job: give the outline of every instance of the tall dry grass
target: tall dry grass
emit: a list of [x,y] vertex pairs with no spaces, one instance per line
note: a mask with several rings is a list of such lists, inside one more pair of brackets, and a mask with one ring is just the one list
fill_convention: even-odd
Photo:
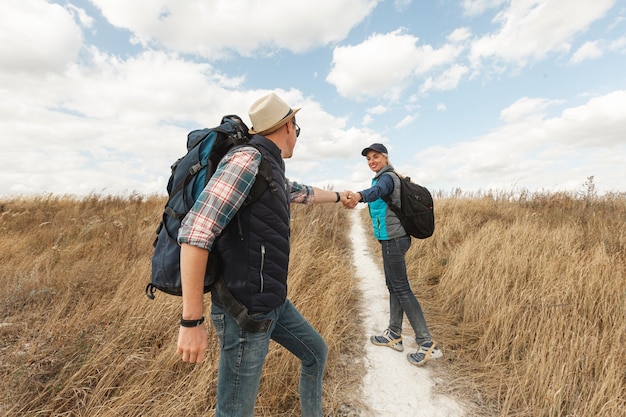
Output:
[[[129,198],[91,196],[81,199],[51,196],[0,201],[0,289],[2,296],[0,311],[0,416],[213,416],[218,352],[214,330],[209,324],[210,347],[207,359],[200,365],[184,364],[174,355],[181,307],[179,298],[159,293],[156,300],[150,301],[143,294],[149,278],[154,231],[164,204],[163,198],[134,196]],[[357,387],[363,367],[355,358],[363,355],[351,342],[360,332],[355,316],[358,309],[358,291],[348,291],[352,286],[348,236],[340,232],[347,222],[345,211],[334,205],[320,207],[293,207],[293,250],[289,297],[328,341],[330,352],[324,387],[324,405],[327,415],[342,416],[362,409]],[[272,343],[264,372],[255,414],[261,416],[299,416],[297,360]]]
[[[437,231],[431,239],[414,242],[407,256],[412,286],[424,308],[431,331],[444,350],[444,358],[427,366],[446,377],[440,388],[474,402],[473,414],[495,416],[589,416],[616,417],[625,415],[626,399],[626,196],[617,194],[600,198],[594,195],[490,195],[465,198],[460,195],[436,199]],[[182,363],[174,355],[181,299],[161,294],[152,302],[142,295],[149,276],[154,228],[164,201],[159,198],[121,198],[92,196],[78,200],[64,197],[46,196],[32,199],[13,199],[0,202],[0,289],[2,296],[0,323],[0,416],[213,416],[217,357],[214,330],[208,325],[211,348],[203,365],[195,366]],[[359,387],[362,374],[363,338],[359,324],[360,295],[353,278],[346,212],[336,205],[307,207],[293,206],[290,298],[328,341],[330,352],[324,387],[324,407],[328,416],[358,415],[363,409]],[[264,371],[256,412],[259,416],[299,416],[297,388],[298,361],[273,344]]]
[[466,198],[459,195],[436,200],[436,231],[434,237],[423,241],[414,239],[407,260],[412,287],[423,306],[431,332],[443,347],[445,368],[450,379],[444,386],[450,391],[457,390],[474,402],[482,415],[532,417],[543,416],[618,417],[626,414],[626,195],[610,195],[600,198],[593,193],[581,195],[559,193],[514,196],[505,194]]

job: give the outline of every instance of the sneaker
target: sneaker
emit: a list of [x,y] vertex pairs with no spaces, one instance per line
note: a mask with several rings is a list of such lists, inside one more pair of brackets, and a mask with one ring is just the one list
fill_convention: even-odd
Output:
[[381,335],[370,336],[370,340],[374,345],[383,346],[387,346],[397,351],[403,351],[402,336],[387,328]]
[[437,359],[442,357],[443,355],[442,351],[438,348],[436,342],[430,341],[422,344],[417,352],[406,355],[408,360],[412,365],[421,366],[431,359]]

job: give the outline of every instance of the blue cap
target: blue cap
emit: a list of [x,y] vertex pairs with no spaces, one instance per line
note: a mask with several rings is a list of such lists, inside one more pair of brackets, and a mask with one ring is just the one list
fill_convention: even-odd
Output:
[[388,154],[387,148],[382,144],[378,143],[375,143],[362,150],[361,154],[363,155],[361,156],[366,156],[369,151],[373,151],[385,154]]

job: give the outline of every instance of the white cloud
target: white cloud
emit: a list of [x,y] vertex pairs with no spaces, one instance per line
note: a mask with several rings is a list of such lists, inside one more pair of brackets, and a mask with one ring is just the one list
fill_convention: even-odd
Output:
[[503,4],[508,2],[510,0],[462,0],[462,7],[465,13],[470,16],[474,16],[482,14],[489,9],[496,8]]
[[575,63],[579,63],[585,60],[591,59],[595,59],[600,58],[603,54],[603,52],[599,45],[599,41],[586,41],[572,56],[569,62]]
[[390,111],[390,109],[382,105],[378,105],[373,107],[366,109],[366,114],[363,118],[361,122],[363,126],[367,126],[371,125],[374,121],[374,119],[373,115],[376,116],[383,114],[384,114]]
[[396,128],[397,129],[401,129],[405,128],[413,122],[417,117],[414,115],[406,115],[401,121],[397,123]]
[[623,36],[613,41],[609,44],[609,50],[619,53],[623,54],[626,53],[626,36]]
[[245,114],[256,93],[237,93],[219,84],[226,77],[214,73],[210,66],[183,61],[165,53],[149,52],[124,60],[90,49],[87,64],[73,64],[64,73],[42,77],[29,77],[21,73],[0,73],[0,130],[2,136],[16,139],[3,144],[0,160],[4,173],[0,177],[0,190],[63,193],[114,192],[138,190],[145,192],[162,192],[169,173],[167,167],[183,153],[188,130],[218,123],[222,115],[236,111]]
[[68,73],[71,82],[84,87],[68,89],[69,98],[65,106],[73,110],[86,113],[89,117],[102,118],[114,118],[121,120],[141,118],[145,121],[159,121],[201,120],[203,110],[209,108],[218,113],[225,111],[234,104],[232,94],[225,98],[219,94],[236,86],[242,81],[216,72],[209,64],[197,63],[183,60],[175,55],[162,52],[148,51],[124,60],[92,50],[92,61],[90,66],[74,66]]
[[68,11],[56,4],[51,4],[44,0],[5,0],[0,3],[0,72],[12,72],[45,73],[49,71],[56,72],[63,71],[68,64],[74,62],[82,45],[82,34]]
[[552,100],[523,98],[501,112],[507,124],[472,141],[463,142],[449,146],[437,146],[426,149],[417,155],[421,176],[429,176],[427,181],[448,184],[452,189],[457,183],[474,184],[479,188],[509,189],[513,186],[536,190],[545,189],[571,189],[572,183],[582,183],[587,176],[595,174],[599,184],[621,184],[624,171],[616,172],[614,162],[623,159],[626,152],[626,89],[590,99],[585,105],[565,109],[558,117],[546,118],[544,112],[547,106],[556,103]]
[[[52,192],[57,194],[120,193],[163,193],[172,161],[184,154],[186,134],[192,129],[217,125],[224,114],[240,114],[248,124],[247,110],[250,104],[267,90],[240,89],[241,79],[216,72],[210,64],[187,61],[173,53],[148,51],[123,59],[92,47],[85,50],[81,62],[70,65],[64,72],[45,77],[32,77],[19,73],[0,73],[0,131],[3,137],[16,138],[4,144],[0,157],[0,189],[2,193],[33,193]],[[303,132],[298,142],[298,154],[287,163],[294,175],[314,171],[331,178],[337,174],[321,161],[351,156],[370,141],[383,139],[379,134],[366,128],[347,128],[345,119],[333,116],[323,110],[320,103],[304,98],[299,91],[277,91],[292,106],[305,108],[298,116]]]
[[[149,1],[91,0],[114,25],[128,29],[142,48],[129,48],[120,30],[109,40],[95,30],[111,30],[98,14],[91,16],[69,2],[62,6],[43,0],[0,0],[0,130],[2,137],[0,192],[39,192],[72,193],[138,191],[143,193],[164,192],[171,162],[182,154],[189,129],[214,125],[224,113],[238,113],[246,119],[249,104],[271,87],[285,85],[279,93],[290,105],[304,107],[298,118],[303,130],[294,158],[286,161],[290,177],[330,178],[333,185],[353,179],[368,183],[371,175],[358,152],[373,141],[413,150],[428,143],[446,143],[470,136],[477,140],[427,149],[428,157],[416,160],[421,172],[442,184],[502,185],[506,183],[533,186],[581,183],[587,175],[612,176],[614,184],[624,184],[623,172],[610,174],[622,167],[626,152],[624,123],[626,102],[623,91],[594,97],[582,106],[561,109],[562,101],[532,97],[523,97],[500,112],[500,121],[484,114],[499,115],[491,107],[505,97],[519,97],[537,90],[550,97],[580,97],[619,82],[619,78],[594,81],[592,69],[581,75],[579,65],[562,65],[564,59],[582,59],[593,55],[593,41],[570,55],[571,45],[585,45],[584,31],[600,16],[608,17],[594,26],[594,35],[603,31],[599,23],[618,22],[605,13],[616,1],[600,0],[594,2],[469,0],[463,3],[467,15],[485,14],[481,19],[467,18],[459,29],[424,33],[432,43],[425,44],[407,29],[392,30],[398,18],[393,6],[408,4],[408,0],[388,2],[358,0],[284,3],[276,0],[252,5],[246,1],[153,0]],[[521,66],[560,52],[567,52],[544,64],[552,79],[538,79],[536,72],[522,73],[518,80],[501,79],[449,93],[467,78],[468,68],[477,71],[489,65]],[[607,27],[595,45],[605,55],[588,65],[620,64],[611,54],[626,54],[626,38],[614,27]],[[274,73],[271,59],[252,59],[273,54],[295,58],[294,70],[287,74],[284,66]],[[320,87],[327,69],[329,81],[344,98],[368,100],[363,103],[352,103]],[[252,60],[217,62],[213,59],[230,53],[248,55]],[[411,129],[394,130],[415,122],[429,139],[416,138]],[[281,49],[299,51],[325,44],[310,55],[280,54]],[[486,13],[496,14],[495,26],[484,28]],[[358,159],[359,172],[343,165],[348,158]],[[581,77],[563,87],[556,76]],[[367,20],[367,14],[386,6],[386,13]],[[81,30],[96,35],[85,37],[99,46],[85,45]],[[481,101],[479,106],[473,96],[479,87]],[[358,27],[348,44],[345,34]],[[391,16],[383,27],[373,22]],[[303,90],[287,89],[289,85],[302,85]],[[335,47],[331,67],[326,60]],[[246,30],[233,30],[244,22]],[[395,154],[400,161],[408,152]],[[308,77],[321,77],[313,84]],[[470,57],[478,67],[469,67]],[[393,134],[393,143],[384,135]]]
[[613,19],[612,21],[608,26],[606,30],[610,32],[614,30],[620,26],[625,22],[626,22],[626,9],[622,8],[618,13],[611,14]]
[[569,108],[563,111],[561,117],[545,120],[545,129],[554,142],[559,142],[566,146],[579,148],[584,147],[614,147],[626,145],[626,89],[590,99],[585,105]]
[[448,35],[447,39],[449,42],[456,43],[465,41],[471,37],[471,32],[469,28],[463,27],[462,28],[458,28],[453,31],[450,35]]
[[[400,29],[386,34],[373,34],[366,40],[358,45],[337,47],[334,49],[332,67],[330,72],[326,79],[330,83],[334,85],[342,96],[357,99],[369,96],[382,96],[394,99],[417,77],[423,75],[436,68],[454,61],[462,51],[463,47],[447,44],[436,50],[431,45],[417,46],[419,39]],[[367,67],[367,71],[362,70]]]
[[353,27],[362,21],[376,6],[378,0],[347,0],[339,2],[332,0],[290,3],[278,0],[268,0],[261,2],[251,2],[239,0],[213,0],[209,2],[201,0],[154,0],[146,1],[110,0],[91,0],[114,26],[130,30],[139,44],[146,46],[162,45],[174,51],[198,55],[213,59],[226,57],[233,51],[244,56],[259,55],[275,49],[286,49],[297,52],[302,52],[312,47],[323,45],[343,39]]
[[461,79],[469,70],[466,66],[457,64],[456,64],[435,77],[428,77],[419,90],[423,93],[434,90],[443,91],[456,89]]
[[[66,8],[40,0],[13,0],[0,2],[0,130],[2,137],[15,139],[3,142],[0,163],[3,167],[0,177],[1,193],[46,193],[83,195],[90,193],[163,193],[172,162],[184,153],[186,135],[191,129],[217,125],[222,115],[236,113],[247,119],[247,111],[251,102],[268,91],[241,88],[243,78],[217,72],[211,64],[186,60],[175,53],[148,49],[136,55],[121,57],[103,52],[94,46],[83,46],[81,28],[92,29],[95,23],[83,10],[70,5]],[[347,129],[343,119],[334,117],[322,110],[320,104],[304,99],[298,91],[278,91],[292,105],[305,104],[306,109],[299,118],[304,131],[299,141],[300,157],[289,161],[290,169],[296,174],[313,170],[323,172],[327,167],[319,163],[325,158],[352,154],[371,140],[383,140],[378,133],[365,129]],[[289,20],[293,21],[293,7],[289,7]],[[351,14],[340,13],[335,21]],[[134,3],[124,4],[132,9]],[[153,2],[144,5],[149,9]]]
[[[418,51],[416,45],[418,38],[396,31],[385,35],[375,34],[359,45],[351,46],[336,47],[333,52],[333,61],[331,70],[326,80],[335,86],[340,94],[346,97],[357,97],[382,94],[397,95],[400,90],[407,85],[412,73],[413,59],[410,57]],[[367,71],[361,70],[367,67]]]
[[84,9],[77,7],[72,4],[68,4],[66,7],[70,12],[78,21],[81,25],[83,27],[88,29],[93,27],[94,23],[94,19],[86,13]]
[[314,168],[321,172],[325,169],[329,169],[324,162],[331,159],[340,159],[353,157],[356,149],[360,149],[374,141],[382,141],[380,134],[364,125],[356,127],[348,126],[348,118],[335,116],[325,111],[320,103],[310,98],[301,97],[298,93],[293,93],[292,98],[285,96],[286,101],[296,107],[302,107],[303,110],[298,113],[298,123],[302,128],[302,132],[298,140],[297,149],[293,157],[286,162],[290,172],[309,172]]
[[399,12],[403,12],[412,2],[412,0],[394,0],[394,8]]
[[386,107],[382,105],[378,105],[367,109],[367,113],[372,114],[378,115],[383,114],[389,111],[390,110]]
[[502,110],[500,114],[501,119],[510,124],[525,121],[541,119],[545,116],[545,110],[552,105],[560,104],[562,102],[543,98],[535,98],[523,97],[508,107]]
[[574,37],[587,30],[591,23],[605,16],[615,4],[615,0],[598,0],[591,2],[587,0],[539,0],[531,1],[511,2],[508,8],[498,13],[493,22],[500,26],[496,32],[482,37],[473,42],[470,57],[473,64],[478,65],[486,60],[493,60],[518,66],[524,66],[531,62],[543,59],[549,54],[569,51]]

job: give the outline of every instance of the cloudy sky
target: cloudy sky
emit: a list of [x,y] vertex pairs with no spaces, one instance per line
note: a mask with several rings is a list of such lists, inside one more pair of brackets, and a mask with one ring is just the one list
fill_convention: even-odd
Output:
[[580,190],[591,175],[599,192],[626,190],[626,3],[622,0],[394,0],[323,0],[309,1],[261,0],[0,0],[0,196],[40,194],[163,194],[171,163],[184,153],[187,132],[194,129],[215,126],[224,114],[238,113],[249,123],[247,112],[252,101],[274,90],[294,107],[303,107],[298,116],[302,132],[293,158],[286,162],[289,178],[325,188],[360,190],[368,186],[372,175],[359,151],[375,141],[387,144],[394,167],[435,191]]

